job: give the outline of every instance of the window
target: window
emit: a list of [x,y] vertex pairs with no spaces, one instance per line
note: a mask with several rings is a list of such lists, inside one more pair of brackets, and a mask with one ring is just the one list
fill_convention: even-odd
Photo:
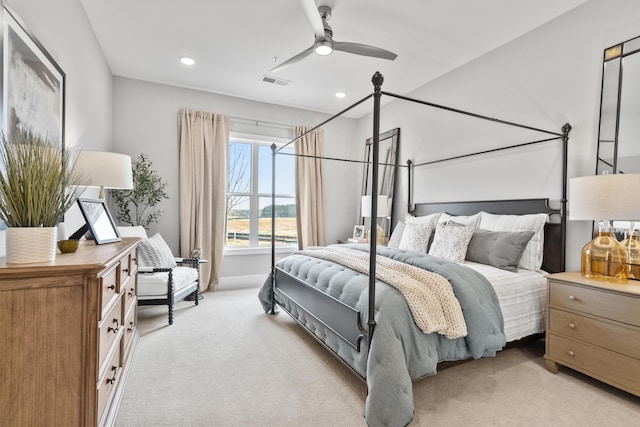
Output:
[[[268,247],[271,243],[272,181],[272,144],[281,145],[284,141],[266,137],[253,137],[231,133],[229,142],[228,159],[228,179],[226,225],[226,248]],[[294,156],[278,155],[276,157],[276,221],[275,232],[277,245],[295,245],[297,241]],[[293,147],[287,147],[282,151],[293,154]]]

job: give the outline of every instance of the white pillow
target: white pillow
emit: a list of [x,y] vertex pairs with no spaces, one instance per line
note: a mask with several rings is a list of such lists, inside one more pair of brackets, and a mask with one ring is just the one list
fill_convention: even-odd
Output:
[[426,253],[428,248],[429,240],[434,228],[434,223],[430,222],[423,223],[407,222],[404,226],[404,228],[398,248],[400,249],[416,251]]
[[409,214],[407,213],[405,220],[405,223],[428,223],[433,222],[435,228],[435,224],[438,220],[441,215],[441,213],[436,213],[425,216],[421,216],[417,217]]
[[405,225],[404,221],[399,221],[394,228],[387,245],[388,247],[397,248],[399,247],[400,242],[402,238],[403,232]]
[[177,266],[175,259],[169,247],[160,234],[161,233],[157,233],[149,238],[141,240],[138,244],[137,250],[138,264],[142,267],[165,268],[173,268]]
[[469,243],[475,230],[473,226],[460,225],[453,223],[438,223],[436,229],[434,238],[428,253],[434,256],[450,261],[460,263],[464,261]]
[[477,229],[481,219],[481,212],[470,216],[453,216],[446,213],[442,213],[438,219],[438,223],[445,223],[449,221],[452,221],[458,224],[467,226],[471,226],[475,229]]
[[514,232],[521,231],[533,231],[534,235],[527,245],[518,263],[518,267],[534,271],[541,269],[543,259],[544,233],[544,225],[549,219],[548,214],[502,215],[496,215],[485,212],[481,212],[481,220],[479,226],[482,229],[492,231]]

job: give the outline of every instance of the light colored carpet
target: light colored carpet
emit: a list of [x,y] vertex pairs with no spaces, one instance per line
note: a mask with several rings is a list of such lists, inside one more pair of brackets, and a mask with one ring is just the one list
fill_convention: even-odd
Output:
[[[139,311],[139,328],[142,334],[134,355],[133,364],[116,421],[116,426],[318,426],[365,426],[363,415],[367,387],[305,332],[283,312],[275,316],[264,315],[258,301],[256,288],[219,290],[207,293],[197,308],[187,302],[180,302],[176,309],[174,325],[168,327],[165,307],[141,307]],[[640,426],[640,399],[561,366],[559,374],[553,375],[543,367],[544,340],[539,340],[500,353],[497,357],[483,359],[455,366],[414,384],[415,417],[412,426]]]

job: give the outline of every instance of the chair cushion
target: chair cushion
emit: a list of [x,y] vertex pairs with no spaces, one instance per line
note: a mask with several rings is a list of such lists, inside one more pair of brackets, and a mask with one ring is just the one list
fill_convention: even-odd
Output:
[[[161,297],[167,295],[167,288],[168,272],[160,273],[139,273],[137,276],[137,292],[138,298],[143,299],[146,297]],[[174,293],[196,281],[198,277],[197,269],[191,267],[181,266],[173,269]]]
[[177,266],[176,262],[171,250],[160,234],[161,233],[157,233],[149,238],[141,240],[138,245],[138,265],[142,267],[167,268],[172,268]]

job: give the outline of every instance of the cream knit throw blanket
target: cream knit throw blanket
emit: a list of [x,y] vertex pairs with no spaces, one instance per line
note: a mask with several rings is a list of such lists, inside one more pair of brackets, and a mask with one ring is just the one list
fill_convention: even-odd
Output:
[[[431,333],[435,332],[451,339],[467,336],[467,329],[461,307],[448,280],[441,276],[414,266],[382,256],[376,256],[376,278],[396,288],[405,298],[417,325],[425,333]],[[369,254],[358,250],[332,246],[330,247],[309,247],[296,253],[335,262],[364,274],[369,275]]]

